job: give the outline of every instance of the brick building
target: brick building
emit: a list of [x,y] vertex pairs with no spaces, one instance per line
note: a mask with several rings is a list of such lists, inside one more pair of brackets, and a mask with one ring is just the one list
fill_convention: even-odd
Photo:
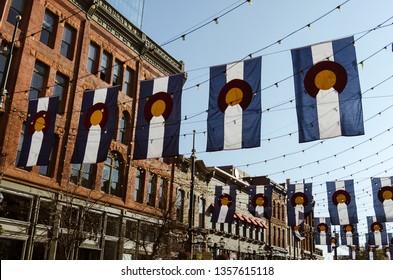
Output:
[[[138,101],[139,81],[182,72],[184,65],[172,57],[105,1],[81,0],[6,0],[0,2],[0,82],[9,72],[8,81],[4,86],[7,93],[1,105],[0,122],[0,176],[1,184],[0,189],[2,200],[0,210],[0,259],[124,259],[153,257],[170,255],[168,238],[171,225],[171,207],[175,194],[171,175],[172,165],[161,160],[132,161],[135,114]],[[109,87],[113,85],[121,85],[118,102],[118,121],[106,161],[98,164],[70,164],[78,127],[83,90]],[[19,168],[15,165],[20,154],[29,100],[46,96],[59,96],[60,100],[55,127],[55,137],[49,165]],[[7,65],[14,29],[16,33],[12,62],[8,73]],[[18,14],[22,17],[18,25],[16,18]]]

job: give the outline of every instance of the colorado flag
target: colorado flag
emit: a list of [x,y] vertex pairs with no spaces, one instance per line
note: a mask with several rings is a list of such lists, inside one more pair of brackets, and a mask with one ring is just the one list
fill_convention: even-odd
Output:
[[350,37],[329,42],[327,42],[292,50],[292,59],[294,71],[294,77],[296,100],[299,134],[299,142],[304,142],[341,136],[355,136],[364,134],[362,105],[361,102],[361,92],[358,73],[355,49],[353,43],[355,38]]
[[211,220],[212,223],[231,223],[234,217],[235,212],[236,208],[236,186],[224,185],[226,186],[216,186],[215,193],[215,200],[214,207]]
[[108,152],[117,122],[117,102],[119,87],[117,86],[93,90],[86,90],[83,95],[82,104],[76,141],[74,151],[72,156],[71,163],[76,163],[80,164],[89,163],[96,163],[105,161],[107,157]]
[[289,184],[287,194],[287,206],[288,226],[298,226],[303,223],[308,214],[311,213],[313,205],[312,188],[312,183],[306,183],[304,184]]
[[252,185],[250,186],[249,207],[249,212],[254,216],[259,218],[263,218],[270,219],[272,214],[272,186],[256,185]]
[[378,221],[383,222],[393,222],[393,189],[392,185],[393,177],[382,177],[380,178],[373,178],[371,179],[373,195],[373,204],[375,212],[375,215]]
[[385,223],[379,222],[377,221],[376,217],[370,216],[367,217],[368,235],[368,244],[377,246],[388,245],[388,241],[387,228]]
[[210,85],[209,106],[207,122],[207,151],[229,150],[256,147],[260,147],[261,121],[261,57],[225,65],[211,67],[210,72]]
[[327,187],[328,201],[328,208],[332,225],[341,225],[354,224],[358,223],[357,209],[354,188],[354,180],[345,180],[343,181],[334,181],[325,183]]
[[48,165],[53,144],[55,121],[58,108],[59,97],[44,97],[38,99],[30,100],[28,107],[28,114],[26,122],[22,147],[20,156],[16,166],[20,167],[26,167],[38,165],[43,166]]
[[140,81],[140,93],[137,122],[135,133],[135,145],[133,159],[137,159],[157,158],[179,155],[179,141],[181,117],[181,106],[182,88],[184,81],[184,73],[180,73],[172,76],[159,78],[151,80]]
[[315,244],[318,245],[331,245],[331,227],[330,218],[326,217],[315,217],[314,220],[315,229],[314,227],[315,239]]

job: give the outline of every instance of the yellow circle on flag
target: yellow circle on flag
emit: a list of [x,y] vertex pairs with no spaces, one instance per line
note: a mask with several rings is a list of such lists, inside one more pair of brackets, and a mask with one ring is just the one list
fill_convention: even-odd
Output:
[[157,117],[163,115],[163,112],[164,114],[166,108],[166,104],[164,100],[160,99],[154,102],[151,107],[151,112],[153,116]]
[[45,127],[45,119],[44,117],[46,116],[37,118],[36,122],[34,124],[34,130],[37,131],[42,131]]
[[264,198],[260,196],[260,197],[257,198],[255,202],[256,205],[259,206],[263,206],[264,204]]
[[338,194],[337,197],[337,202],[340,203],[345,203],[346,201],[346,196],[343,194]]
[[393,199],[393,193],[389,190],[385,190],[382,194],[383,199],[386,200]]
[[90,122],[92,125],[96,125],[100,124],[103,118],[103,110],[96,110],[91,114],[90,118]]
[[337,79],[336,75],[333,71],[329,70],[321,70],[315,77],[315,83],[316,87],[322,90],[327,90],[333,87],[336,83]]
[[295,199],[295,204],[298,205],[303,205],[304,203],[305,202],[303,197],[301,196],[297,196]]
[[234,87],[235,88],[231,88],[227,93],[225,97],[225,100],[228,105],[233,106],[238,104],[241,103],[241,102],[243,98],[243,92],[240,88]]

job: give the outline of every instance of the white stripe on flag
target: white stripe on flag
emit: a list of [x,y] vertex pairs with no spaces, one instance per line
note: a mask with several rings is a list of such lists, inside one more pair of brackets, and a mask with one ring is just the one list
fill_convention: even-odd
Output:
[[346,234],[346,238],[347,244],[345,245],[349,246],[352,246],[353,244],[353,236],[352,232],[348,232],[344,233]]
[[[343,225],[350,224],[348,213],[348,209],[347,204],[343,203],[338,203],[337,206],[337,208],[339,220],[340,225]],[[339,190],[344,190],[345,192],[345,182],[343,181],[335,181],[336,191]],[[353,197],[352,199],[354,199]]]
[[[228,106],[225,111],[224,118],[224,150],[241,149],[242,145],[242,121],[243,110],[239,104],[232,106]],[[238,63],[228,64],[226,71],[226,77],[227,83],[234,79],[244,80],[244,65],[243,61]]]
[[[296,225],[300,225],[304,220],[304,205],[302,204],[300,205],[296,205],[295,208],[295,217]],[[295,184],[295,193],[300,192],[300,193],[304,193],[304,184]]]
[[[339,136],[341,135],[340,113],[339,104],[339,96],[337,91],[333,88],[326,90],[320,90],[316,97],[319,131],[321,139]],[[313,64],[324,60],[328,57],[330,61],[334,61],[334,54],[333,49],[332,42],[328,42],[320,44],[311,46],[312,54]]]
[[[165,128],[165,120],[163,116],[153,116],[150,121],[149,130],[149,135],[147,153],[147,158],[158,158],[162,157],[163,149],[164,138]],[[153,80],[153,90],[152,95],[153,95],[159,92],[168,92],[168,85],[169,77],[164,77]]]
[[[221,205],[219,213],[217,223],[225,223],[226,218],[228,214],[229,207],[226,205]],[[230,187],[228,186],[223,186],[222,189],[222,194],[230,194]]]
[[[99,124],[95,125],[92,125],[89,130],[87,140],[84,157],[83,159],[83,163],[96,163],[97,161],[98,152],[101,140],[101,128]],[[103,103],[105,104],[107,93],[107,88],[102,88],[104,89],[99,89],[95,90],[94,95],[93,102],[92,106],[93,106],[98,103]]]
[[[27,167],[36,165],[41,149],[44,136],[42,129],[41,131],[35,131],[32,136],[30,149],[26,165]],[[40,98],[38,99],[37,108],[37,113],[41,111],[47,111],[49,106],[49,97],[43,97],[45,98]]]

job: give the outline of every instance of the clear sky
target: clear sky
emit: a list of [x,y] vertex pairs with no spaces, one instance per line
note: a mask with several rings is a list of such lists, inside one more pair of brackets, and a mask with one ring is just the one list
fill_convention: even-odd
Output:
[[[252,176],[268,176],[277,183],[283,183],[287,178],[294,182],[312,182],[316,208],[315,216],[328,217],[326,187],[325,182],[344,179],[354,179],[359,218],[359,232],[365,234],[367,225],[365,217],[373,215],[370,177],[393,176],[393,54],[392,50],[393,34],[393,2],[389,0],[370,1],[362,0],[336,0],[332,1],[314,0],[300,0],[296,1],[280,0],[271,1],[253,0],[251,5],[245,4],[229,12],[228,10],[246,1],[210,0],[188,1],[180,0],[160,1],[146,0],[142,30],[152,39],[177,59],[184,61],[188,79],[183,89],[182,115],[188,117],[181,125],[180,152],[189,156],[192,145],[192,130],[197,130],[196,141],[197,158],[203,160],[207,166],[236,165]],[[291,49],[354,35],[362,96],[365,136],[339,137],[322,141],[299,143],[298,139]],[[255,56],[262,56],[262,103],[261,148],[206,153],[206,124],[209,90],[209,67],[241,60],[251,53]],[[179,38],[186,33],[186,41]],[[218,25],[213,21],[218,17]]]

